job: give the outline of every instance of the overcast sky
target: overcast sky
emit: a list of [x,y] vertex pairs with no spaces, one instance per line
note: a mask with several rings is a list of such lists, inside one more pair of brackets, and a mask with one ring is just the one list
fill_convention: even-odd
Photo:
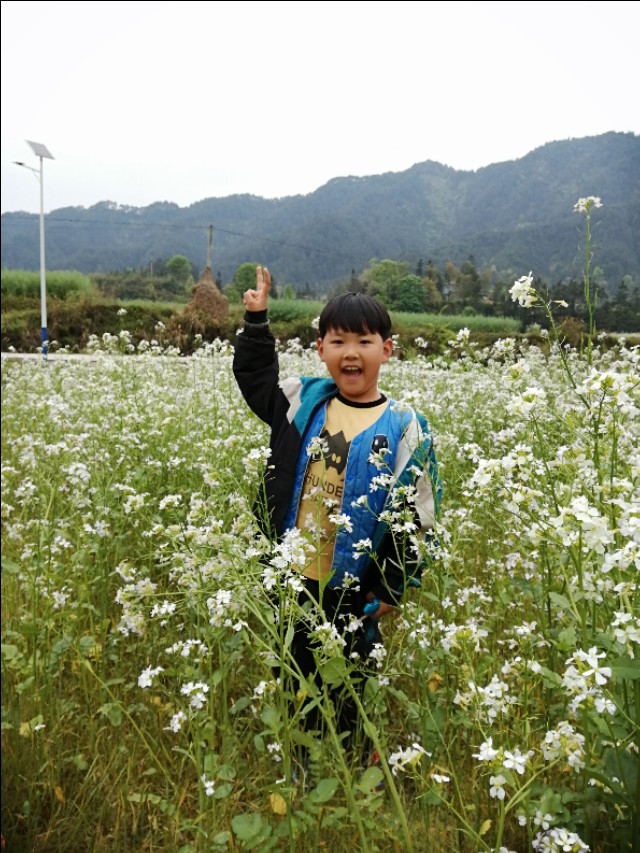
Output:
[[[270,198],[310,193],[334,177],[399,172],[430,159],[465,171],[521,157],[548,142],[621,131],[640,133],[639,2],[400,2],[130,2],[29,2],[2,0],[1,57],[2,211],[39,211],[38,161],[25,140],[44,143],[56,159],[44,161],[44,207],[89,206],[104,200],[140,207],[162,200],[185,206],[205,198],[247,193]],[[17,159],[36,169],[35,176],[13,164]]]

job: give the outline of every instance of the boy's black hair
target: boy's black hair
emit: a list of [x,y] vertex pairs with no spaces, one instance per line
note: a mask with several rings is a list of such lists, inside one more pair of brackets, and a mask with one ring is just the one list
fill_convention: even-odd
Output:
[[337,330],[359,334],[380,334],[383,340],[387,340],[391,335],[391,321],[388,310],[370,295],[360,292],[347,292],[331,299],[324,307],[319,318],[319,334],[322,339],[329,330]]

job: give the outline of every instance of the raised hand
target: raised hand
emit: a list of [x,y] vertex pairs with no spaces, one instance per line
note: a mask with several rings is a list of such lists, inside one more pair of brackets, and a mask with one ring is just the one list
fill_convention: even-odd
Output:
[[266,267],[257,266],[256,271],[256,289],[250,289],[245,292],[243,296],[243,300],[246,310],[254,312],[267,310],[268,302],[268,296],[271,284],[271,280],[269,272]]

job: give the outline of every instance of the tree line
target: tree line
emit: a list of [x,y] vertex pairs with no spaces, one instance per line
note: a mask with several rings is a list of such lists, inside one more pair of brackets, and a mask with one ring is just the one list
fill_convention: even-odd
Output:
[[[472,255],[459,266],[448,260],[441,269],[430,260],[419,259],[415,266],[403,261],[372,259],[365,268],[338,282],[329,293],[323,293],[308,283],[303,285],[281,284],[272,272],[272,297],[288,299],[321,299],[349,290],[369,292],[393,312],[441,314],[517,318],[524,326],[537,323],[544,328],[548,320],[541,309],[523,309],[511,296],[512,281],[497,279],[491,268],[479,269]],[[640,332],[640,288],[630,276],[625,276],[615,292],[610,291],[599,268],[595,267],[590,277],[588,300],[584,280],[573,279],[549,284],[539,277],[534,279],[534,287],[547,302],[553,302],[556,319],[560,322],[569,318],[588,323],[588,303],[592,307],[597,328],[613,332]],[[145,299],[155,301],[188,301],[197,276],[197,269],[185,256],[177,255],[169,259],[158,258],[145,270],[93,274],[89,277],[102,294],[120,300]],[[232,303],[241,303],[244,291],[254,286],[256,262],[245,262],[237,267],[230,282],[223,282],[220,271],[215,276],[216,285]]]

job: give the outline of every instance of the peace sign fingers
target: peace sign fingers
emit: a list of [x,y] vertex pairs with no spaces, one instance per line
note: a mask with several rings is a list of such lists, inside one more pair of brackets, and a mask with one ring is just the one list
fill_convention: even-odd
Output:
[[243,297],[244,304],[246,309],[253,312],[267,310],[268,300],[268,296],[271,284],[271,278],[267,267],[257,266],[256,271],[256,289],[251,289],[246,291]]

